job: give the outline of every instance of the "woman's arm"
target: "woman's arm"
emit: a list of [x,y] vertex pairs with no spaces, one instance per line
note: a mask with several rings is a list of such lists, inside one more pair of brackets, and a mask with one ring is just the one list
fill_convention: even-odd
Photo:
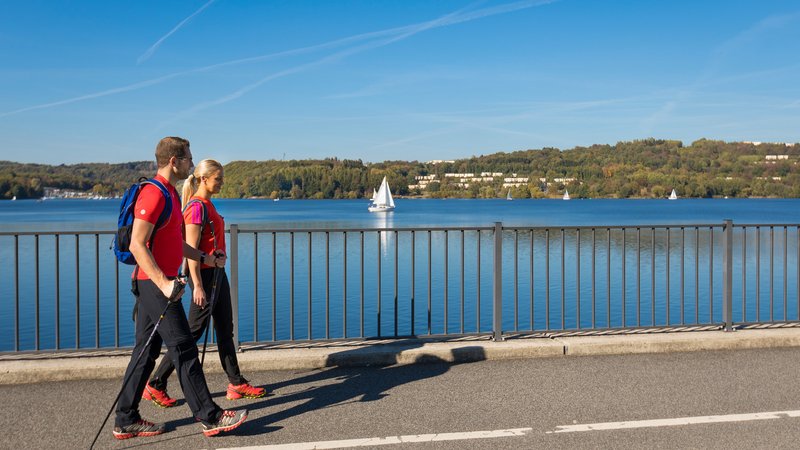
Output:
[[[203,308],[207,305],[206,294],[203,285],[202,278],[200,272],[202,261],[187,258],[189,274],[193,283],[193,290],[192,301],[199,307]],[[198,249],[200,240],[201,228],[200,224],[185,224],[186,240],[186,244],[194,249]],[[214,256],[209,254],[206,259],[210,259]]]

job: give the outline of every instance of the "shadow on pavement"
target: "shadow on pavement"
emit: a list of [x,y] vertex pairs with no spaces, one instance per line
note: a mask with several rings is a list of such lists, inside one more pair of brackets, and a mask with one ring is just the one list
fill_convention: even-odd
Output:
[[[312,373],[269,386],[270,392],[295,385],[312,384],[310,388],[285,395],[270,396],[247,406],[252,411],[269,407],[274,408],[284,404],[300,403],[269,415],[248,421],[236,433],[243,435],[261,434],[279,429],[279,426],[269,426],[289,418],[344,403],[377,401],[389,395],[387,391],[404,384],[441,375],[447,372],[451,364],[464,363],[485,360],[484,350],[478,346],[463,347],[451,350],[451,361],[432,355],[419,355],[415,360],[416,364],[398,364],[400,353],[406,350],[421,347],[423,342],[419,340],[405,340],[383,346],[362,348],[331,354],[328,361],[331,368],[316,370]],[[375,364],[371,367],[363,367],[364,357]]]

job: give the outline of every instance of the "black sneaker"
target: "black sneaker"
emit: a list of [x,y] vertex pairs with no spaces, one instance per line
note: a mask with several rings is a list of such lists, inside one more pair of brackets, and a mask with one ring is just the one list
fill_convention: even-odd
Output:
[[231,431],[239,426],[246,420],[248,413],[246,409],[239,410],[225,410],[217,421],[216,423],[208,424],[202,424],[203,430],[203,434],[206,436],[213,436],[223,432]]
[[140,419],[136,423],[123,427],[115,426],[113,430],[113,434],[115,438],[121,440],[136,437],[146,437],[158,435],[165,432],[165,424],[161,423],[154,423]]

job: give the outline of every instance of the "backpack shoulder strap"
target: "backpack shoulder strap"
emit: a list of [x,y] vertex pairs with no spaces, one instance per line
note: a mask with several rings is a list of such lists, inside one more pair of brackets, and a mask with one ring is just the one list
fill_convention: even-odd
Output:
[[[184,213],[194,204],[199,204],[202,212],[202,217],[200,227],[200,234],[202,237],[202,233],[205,226],[209,221],[209,217],[206,205],[200,200],[195,198],[191,200],[184,206],[183,213]],[[211,229],[212,237],[214,233],[213,227]]]
[[167,189],[161,182],[154,178],[141,181],[142,184],[150,184],[158,188],[161,192],[165,199],[165,206],[160,215],[155,225],[154,229],[153,234],[160,228],[165,225],[171,214],[172,210],[172,199],[170,193]]

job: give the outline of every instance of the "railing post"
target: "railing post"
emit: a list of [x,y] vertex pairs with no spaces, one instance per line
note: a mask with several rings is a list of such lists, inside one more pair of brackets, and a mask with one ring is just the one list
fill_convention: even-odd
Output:
[[733,254],[733,224],[731,219],[724,220],[723,243],[723,301],[722,310],[724,326],[724,331],[732,331],[732,290]]
[[239,331],[238,286],[238,224],[230,224],[230,247],[228,251],[228,258],[230,262],[230,289],[233,325],[233,340],[238,350],[240,350]]
[[494,277],[493,282],[494,286],[493,297],[493,341],[502,341],[502,271],[502,222],[495,222],[494,233]]

